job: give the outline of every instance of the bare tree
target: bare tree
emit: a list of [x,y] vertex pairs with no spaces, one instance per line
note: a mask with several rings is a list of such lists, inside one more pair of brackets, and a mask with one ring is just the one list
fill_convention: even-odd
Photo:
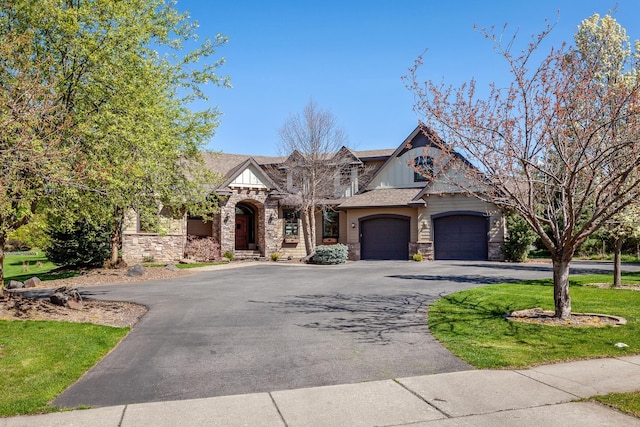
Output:
[[349,152],[345,147],[347,139],[344,131],[338,124],[333,114],[328,110],[320,110],[311,99],[301,113],[290,115],[280,130],[280,152],[289,156],[283,166],[286,174],[286,189],[296,195],[296,203],[299,204],[307,256],[313,255],[315,249],[316,231],[315,213],[325,200],[336,198],[342,172],[348,166],[350,159]]
[[587,237],[640,196],[640,82],[637,78],[637,56],[632,54],[625,32],[612,17],[595,15],[583,22],[576,37],[576,47],[563,46],[544,56],[537,51],[553,27],[548,25],[522,52],[514,53],[515,36],[505,44],[501,35],[489,30],[480,30],[494,45],[495,51],[505,60],[513,81],[504,89],[491,84],[488,96],[481,98],[477,93],[475,79],[456,88],[431,81],[419,83],[418,72],[423,58],[419,57],[405,81],[416,97],[415,110],[424,117],[425,123],[442,139],[434,138],[441,149],[449,153],[461,153],[471,164],[464,174],[448,174],[459,177],[456,184],[475,196],[517,211],[531,226],[551,253],[553,268],[555,315],[566,320],[571,313],[568,276],[570,264],[575,251]]

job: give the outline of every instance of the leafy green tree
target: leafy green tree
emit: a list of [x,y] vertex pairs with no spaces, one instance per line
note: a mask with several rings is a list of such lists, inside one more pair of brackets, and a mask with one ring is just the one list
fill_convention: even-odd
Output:
[[57,265],[71,267],[90,267],[101,266],[110,257],[110,232],[108,224],[93,224],[85,219],[71,224],[59,219],[53,220],[50,226],[50,240],[48,245],[45,249],[45,254],[50,261]]
[[465,168],[467,174],[454,183],[472,195],[515,211],[524,218],[550,252],[553,266],[555,316],[565,319],[572,315],[568,280],[571,261],[577,248],[594,232],[640,197],[640,81],[638,77],[638,41],[633,51],[625,30],[610,16],[595,15],[582,22],[575,37],[575,46],[563,46],[543,56],[537,51],[553,27],[548,27],[520,52],[515,52],[515,36],[510,39],[490,30],[481,30],[482,34],[494,43],[495,49],[505,60],[512,77],[512,83],[506,88],[491,85],[488,97],[478,96],[475,80],[455,88],[429,79],[423,84],[418,81],[418,70],[422,64],[422,58],[418,59],[406,81],[416,97],[415,109],[424,117],[425,124],[440,137],[435,143],[455,158],[455,153],[462,153],[476,168]]
[[[0,16],[0,33],[9,34],[32,31],[31,58],[49,58],[48,66],[40,71],[52,84],[55,105],[62,109],[80,145],[79,153],[67,159],[73,171],[83,171],[83,187],[67,188],[58,194],[67,199],[64,209],[69,216],[99,218],[111,227],[112,262],[116,263],[124,213],[131,208],[154,210],[160,204],[196,208],[206,206],[204,185],[213,178],[204,171],[200,150],[213,133],[218,123],[218,111],[214,108],[197,111],[190,109],[192,101],[206,98],[202,86],[211,83],[228,87],[228,79],[217,75],[216,70],[225,60],[213,58],[217,48],[227,41],[222,35],[197,43],[196,24],[175,9],[172,2],[161,0],[37,0],[15,0],[7,4]],[[143,205],[140,200],[153,200]]]
[[511,213],[506,216],[507,234],[505,242],[502,248],[505,260],[515,262],[524,262],[527,260],[531,245],[535,242],[537,235],[531,228],[527,222],[519,215],[515,213]]
[[[33,31],[0,33],[0,284],[3,280],[4,248],[9,234],[29,222],[39,205],[52,198],[60,186],[79,185],[76,173],[71,169],[69,160],[75,156],[77,147],[70,131],[70,125],[62,110],[57,104],[54,90],[57,82],[43,73],[52,63],[48,55],[36,56]],[[4,16],[0,11],[0,23]]]
[[49,241],[48,234],[47,218],[42,213],[35,213],[27,223],[10,233],[9,233],[7,238],[10,244],[14,242],[22,247],[33,248],[43,248],[47,246]]

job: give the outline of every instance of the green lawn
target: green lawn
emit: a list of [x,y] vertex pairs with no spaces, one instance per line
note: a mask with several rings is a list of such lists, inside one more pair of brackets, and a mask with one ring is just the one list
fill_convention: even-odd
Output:
[[[429,328],[438,341],[455,354],[477,368],[497,369],[508,368],[526,368],[541,364],[572,360],[603,357],[615,357],[640,353],[640,291],[597,288],[583,285],[590,283],[612,283],[611,275],[576,276],[570,279],[571,287],[572,311],[607,314],[625,317],[627,325],[616,327],[588,328],[549,326],[508,321],[503,315],[511,311],[539,307],[553,311],[553,286],[551,280],[540,280],[509,284],[492,285],[468,290],[449,295],[435,302],[429,309]],[[618,408],[637,415],[640,402],[640,393],[625,393],[601,398]],[[640,273],[623,274],[623,284],[640,284]],[[619,342],[627,344],[628,348],[618,348],[613,345]]]
[[36,321],[0,321],[0,416],[8,416],[56,411],[60,408],[47,406],[57,395],[80,378],[83,374],[103,357],[129,332],[130,328],[117,328],[88,324]]
[[26,255],[13,253],[5,255],[3,266],[4,278],[5,285],[11,280],[24,281],[34,276],[36,276],[42,280],[51,280],[64,278],[78,275],[78,272],[54,272],[57,266],[46,259],[45,253],[35,248],[34,250],[27,253],[36,252],[38,255]]

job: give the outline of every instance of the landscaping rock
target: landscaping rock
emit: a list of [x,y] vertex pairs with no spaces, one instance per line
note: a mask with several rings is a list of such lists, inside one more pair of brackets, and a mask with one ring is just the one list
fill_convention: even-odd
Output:
[[21,282],[14,280],[12,280],[8,283],[7,288],[8,289],[20,289],[25,287],[23,286],[25,286],[23,282]]
[[182,264],[193,264],[197,263],[197,261],[192,259],[187,258],[183,258],[182,260],[181,258],[179,262]]
[[178,268],[173,264],[169,264],[165,266],[165,269],[172,271],[178,271]]
[[55,305],[66,307],[72,309],[79,310],[83,308],[82,298],[76,288],[61,287],[54,290],[50,297],[50,302]]
[[33,276],[35,277],[33,277],[29,279],[24,282],[24,287],[27,288],[33,288],[38,286],[41,282],[41,280],[37,277]]
[[140,264],[136,264],[128,270],[126,275],[129,277],[139,277],[144,275],[145,271],[144,267]]

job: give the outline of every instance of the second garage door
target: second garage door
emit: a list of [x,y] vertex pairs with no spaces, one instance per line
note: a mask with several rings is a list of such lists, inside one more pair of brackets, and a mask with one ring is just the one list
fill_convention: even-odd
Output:
[[378,260],[408,260],[408,247],[410,236],[410,218],[401,216],[378,216],[371,218],[365,218],[360,221],[360,227],[361,259]]
[[438,217],[433,219],[434,235],[434,256],[436,260],[486,260],[488,257],[488,220],[485,215],[461,214],[457,214]]

